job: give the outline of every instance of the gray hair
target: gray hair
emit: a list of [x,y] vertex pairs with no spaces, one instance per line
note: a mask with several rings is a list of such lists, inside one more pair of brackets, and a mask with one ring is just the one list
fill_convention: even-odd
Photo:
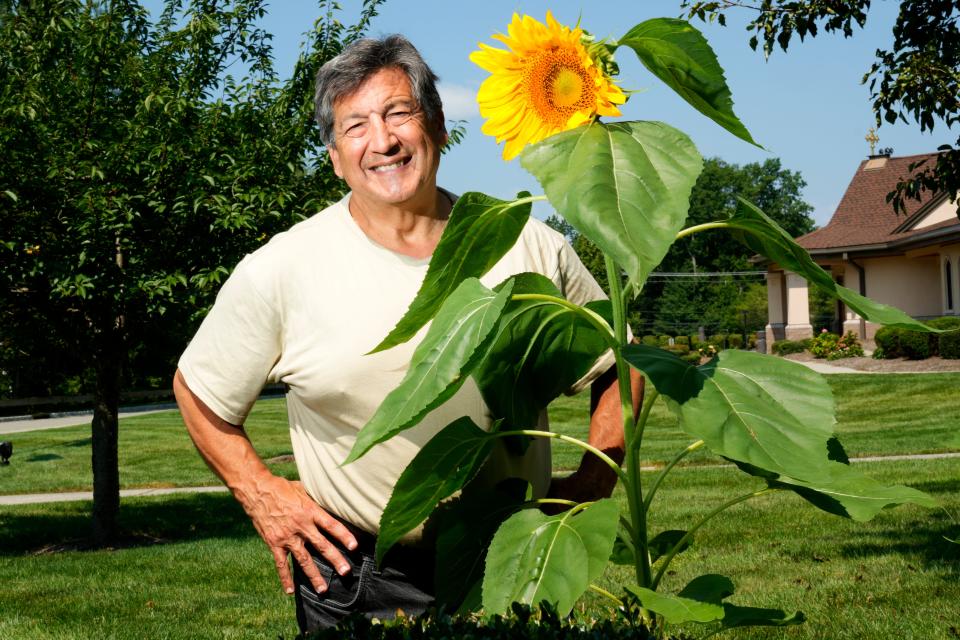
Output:
[[419,107],[424,113],[428,122],[443,127],[442,116],[442,103],[436,85],[438,78],[425,62],[415,47],[403,35],[395,34],[381,39],[365,38],[348,45],[340,54],[325,63],[317,73],[315,84],[315,118],[319,126],[322,140],[328,146],[334,146],[334,106],[337,101],[352,94],[371,76],[383,69],[392,67],[401,69],[407,76]]

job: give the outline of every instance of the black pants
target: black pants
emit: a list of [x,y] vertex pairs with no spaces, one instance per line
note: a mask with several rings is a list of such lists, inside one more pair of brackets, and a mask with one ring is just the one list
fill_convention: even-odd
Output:
[[312,557],[328,587],[325,593],[318,595],[297,562],[293,562],[297,619],[301,633],[334,626],[350,613],[359,612],[368,618],[391,619],[400,611],[409,616],[414,616],[424,612],[433,602],[434,554],[430,551],[396,545],[386,556],[381,567],[376,568],[374,555],[375,539],[372,535],[345,523],[357,539],[359,546],[353,553],[340,549],[352,568],[346,576],[340,576],[322,556],[308,545]]

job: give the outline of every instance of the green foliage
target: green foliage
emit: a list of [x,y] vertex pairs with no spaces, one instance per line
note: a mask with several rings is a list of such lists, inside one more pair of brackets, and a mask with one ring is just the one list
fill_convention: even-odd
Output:
[[835,360],[850,357],[864,356],[864,352],[858,338],[852,331],[842,336],[824,330],[811,340],[808,347],[811,354],[818,358],[825,358],[829,360]]
[[520,638],[532,640],[592,640],[599,638],[610,640],[651,640],[657,636],[641,623],[634,612],[622,613],[613,619],[607,618],[585,624],[571,618],[560,616],[555,608],[547,605],[538,610],[521,605],[513,605],[508,615],[497,615],[481,620],[432,612],[413,618],[402,617],[389,621],[371,621],[358,614],[351,615],[333,629],[314,631],[303,640],[340,640],[345,637],[361,640],[446,640],[457,638],[476,640],[516,640]]
[[804,352],[809,346],[809,340],[801,340],[797,341],[784,339],[782,340],[775,341],[771,347],[771,352],[776,355],[786,355]]
[[675,337],[675,344],[681,345],[685,345],[689,346],[691,344],[689,336],[683,335],[679,335]]
[[[884,358],[889,359],[901,357],[900,344],[899,340],[900,330],[896,327],[883,326],[875,333],[874,340],[877,346],[874,357],[879,359]],[[877,357],[876,352],[879,351],[881,355]]]
[[686,21],[674,19],[660,18],[649,20],[635,26],[618,40],[618,45],[632,48],[644,66],[696,109],[738,137],[752,144],[757,144],[733,111],[733,100],[717,58],[704,37]]
[[[957,72],[960,67],[960,32],[957,28],[957,0],[900,0],[897,18],[892,30],[893,40],[889,48],[878,48],[875,53],[876,59],[863,77],[863,82],[869,84],[876,124],[914,121],[922,131],[932,131],[938,119],[949,128],[960,121],[960,107],[955,99],[960,83]],[[814,37],[820,32],[842,32],[845,37],[852,37],[855,26],[864,27],[870,5],[869,0],[857,0],[841,3],[824,0],[771,0],[756,8],[756,16],[746,28],[754,32],[749,42],[755,50],[762,41],[764,55],[769,57],[777,43],[786,52],[793,35]],[[926,159],[911,164],[913,175],[901,180],[887,198],[896,212],[905,212],[908,199],[919,201],[924,192],[947,193],[955,200],[960,183],[960,143],[941,145],[935,161],[929,164]],[[705,19],[724,18],[724,10],[744,4],[707,0],[683,0],[682,6],[689,9],[688,15]]]
[[648,346],[654,347],[659,346],[659,340],[657,336],[651,335],[644,335],[642,338],[642,343]]
[[939,356],[946,359],[956,359],[960,358],[960,331],[954,330],[940,334],[939,339]]
[[729,348],[734,349],[739,349],[743,348],[743,336],[739,334],[727,334],[727,343]]
[[667,335],[661,335],[657,337],[657,345],[661,347],[665,347],[670,344],[671,336]]
[[932,353],[930,342],[930,335],[925,333],[907,330],[901,330],[898,335],[899,343],[899,352],[905,357],[912,360],[921,360],[930,357]]
[[[618,122],[613,124],[595,123],[557,134],[525,149],[520,155],[522,166],[535,176],[557,211],[579,231],[624,269],[636,288],[641,287],[653,267],[660,262],[677,232],[682,228],[689,204],[689,193],[702,166],[702,158],[688,137],[676,129],[658,122]],[[625,168],[639,166],[645,167],[643,177]],[[657,211],[657,224],[648,216],[651,211]]]

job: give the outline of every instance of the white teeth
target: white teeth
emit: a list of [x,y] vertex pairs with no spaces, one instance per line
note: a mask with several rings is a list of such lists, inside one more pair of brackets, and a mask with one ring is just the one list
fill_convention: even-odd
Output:
[[399,161],[387,165],[383,165],[377,166],[372,168],[372,171],[378,172],[379,171],[385,171],[400,167],[405,164],[405,161]]

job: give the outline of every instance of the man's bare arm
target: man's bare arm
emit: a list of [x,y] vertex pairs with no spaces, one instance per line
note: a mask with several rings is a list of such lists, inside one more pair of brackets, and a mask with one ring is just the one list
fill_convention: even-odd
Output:
[[[615,366],[610,368],[591,384],[591,416],[588,443],[605,453],[619,464],[623,462],[625,445],[621,401]],[[566,499],[583,502],[610,496],[617,483],[617,475],[607,464],[591,453],[585,451],[578,470],[568,477],[555,479],[551,484],[550,497]],[[633,410],[636,417],[643,400],[645,378],[632,368],[630,372]]]
[[188,388],[181,374],[177,370],[173,387],[182,416],[195,446],[208,465],[224,482],[252,520],[256,529],[271,551],[283,589],[290,595],[294,591],[291,573],[287,563],[288,552],[298,562],[317,592],[325,592],[326,585],[305,546],[308,542],[322,554],[341,575],[349,571],[350,566],[328,536],[336,539],[349,550],[356,548],[357,542],[352,534],[338,521],[317,505],[298,482],[292,482],[271,473],[256,452],[242,427],[230,424],[217,416]]

